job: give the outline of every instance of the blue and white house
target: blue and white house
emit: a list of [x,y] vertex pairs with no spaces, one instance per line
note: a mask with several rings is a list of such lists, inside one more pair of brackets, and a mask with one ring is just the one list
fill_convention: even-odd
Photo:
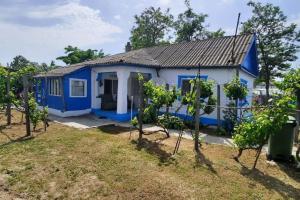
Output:
[[[197,74],[199,64],[201,69],[201,78],[208,80],[212,80],[221,85],[221,105],[226,105],[229,101],[226,97],[222,89],[223,85],[231,80],[238,74],[242,83],[246,85],[249,90],[249,94],[252,94],[254,80],[258,74],[258,65],[256,43],[255,35],[248,34],[246,35],[239,35],[235,38],[231,36],[160,46],[129,51],[129,45],[126,52],[101,58],[94,60],[55,69],[45,74],[40,74],[35,77],[39,80],[36,89],[36,95],[37,101],[40,106],[48,106],[49,113],[63,117],[76,116],[92,113],[100,117],[108,118],[118,121],[128,121],[130,118],[130,108],[133,104],[133,110],[137,111],[138,105],[138,87],[137,73],[143,74],[146,79],[151,79],[157,84],[175,86],[180,89],[183,93],[190,89],[189,80],[195,78]],[[205,124],[216,124],[216,111],[209,115],[201,117],[201,121]],[[241,102],[241,104],[251,104],[252,99],[251,95]],[[178,113],[181,117],[186,115],[186,108],[182,107]],[[170,111],[174,113],[180,102],[179,100]]]

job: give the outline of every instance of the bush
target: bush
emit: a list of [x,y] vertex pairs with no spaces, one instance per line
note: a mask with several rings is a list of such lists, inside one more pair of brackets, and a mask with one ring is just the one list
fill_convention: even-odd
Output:
[[238,77],[235,77],[233,80],[226,84],[225,84],[224,88],[224,92],[227,97],[231,100],[243,99],[247,96],[248,90],[246,86],[241,83]]
[[158,117],[158,123],[165,127],[165,128],[170,129],[183,130],[185,126],[182,120],[178,117],[170,115],[164,114]]
[[38,109],[38,105],[35,100],[34,96],[31,92],[29,95],[28,107],[29,105],[29,116],[30,120],[33,125],[33,129],[35,132],[36,126],[37,126],[39,122],[45,122],[47,118],[48,114],[48,108],[46,107],[41,110]]

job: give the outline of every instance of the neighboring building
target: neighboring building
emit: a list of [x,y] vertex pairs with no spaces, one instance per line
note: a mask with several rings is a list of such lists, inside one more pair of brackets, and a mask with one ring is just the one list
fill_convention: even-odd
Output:
[[[64,117],[88,114],[93,113],[101,117],[105,117],[119,121],[126,121],[130,119],[130,111],[131,99],[133,95],[133,108],[137,111],[138,103],[138,85],[137,74],[141,73],[147,78],[152,80],[157,84],[175,86],[184,92],[189,89],[189,80],[196,77],[198,70],[198,65],[200,65],[202,78],[208,80],[215,80],[217,84],[221,84],[221,105],[226,105],[228,101],[223,92],[222,86],[238,74],[241,80],[249,88],[249,94],[252,94],[253,84],[254,80],[258,74],[258,67],[255,35],[237,35],[234,50],[234,56],[232,56],[232,52],[234,41],[234,36],[230,36],[218,38],[160,46],[129,51],[129,47],[126,48],[129,52],[122,53],[53,70],[47,73],[36,76],[40,83],[37,87],[37,101],[39,105],[49,106],[49,113]],[[200,120],[205,124],[216,124],[216,111],[208,116],[204,115]],[[186,113],[186,108],[182,107],[178,114],[183,117]],[[178,100],[170,111],[173,113],[180,104]],[[242,102],[251,103],[251,95]]]

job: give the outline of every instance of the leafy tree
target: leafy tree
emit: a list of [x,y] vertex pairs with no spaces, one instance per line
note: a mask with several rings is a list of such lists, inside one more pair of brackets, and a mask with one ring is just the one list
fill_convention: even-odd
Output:
[[36,62],[31,62],[31,64],[35,69],[36,67],[36,72],[39,73],[43,72],[47,72],[56,68],[58,67],[56,66],[54,61],[50,61],[52,62],[48,65],[47,63],[40,63],[40,64]]
[[29,116],[30,120],[33,125],[33,131],[35,131],[37,126],[39,122],[43,122],[46,123],[46,119],[48,115],[48,108],[46,107],[41,110],[38,109],[38,104],[37,104],[33,93],[30,93],[29,95],[29,99],[28,103],[29,107]]
[[225,31],[220,28],[221,29],[216,30],[218,31],[213,31],[209,32],[209,30],[206,34],[206,37],[209,38],[216,38],[225,36]]
[[281,77],[282,73],[290,68],[290,61],[297,60],[296,53],[299,47],[298,43],[300,40],[300,32],[296,30],[297,27],[295,23],[287,24],[287,18],[279,7],[268,3],[264,5],[259,2],[250,1],[248,4],[252,9],[252,17],[246,21],[243,25],[242,30],[243,33],[256,33],[258,45],[258,49],[260,66],[260,81],[265,82],[267,100],[269,97],[269,90],[270,82],[276,77]]
[[176,36],[176,40],[177,42],[188,41],[192,41],[202,39],[220,37],[224,36],[225,32],[221,28],[214,32],[211,32],[207,30],[207,25],[204,24],[205,20],[208,16],[207,14],[200,13],[198,14],[194,12],[190,5],[190,4],[189,0],[185,0],[185,3],[187,7],[187,10],[182,13],[178,14],[178,18],[175,22],[174,25]]
[[256,149],[257,151],[256,157],[254,162],[253,169],[255,168],[262,149],[267,142],[271,134],[276,134],[277,131],[282,129],[283,125],[285,124],[288,119],[288,115],[292,105],[290,104],[291,100],[292,100],[290,96],[283,96],[273,101],[269,101],[273,104],[270,107],[257,110],[253,112],[253,118],[244,121],[238,125],[235,129],[235,133],[233,137],[233,141],[237,146],[239,150],[238,154],[235,158],[237,161],[242,154],[243,150],[248,149]]
[[5,106],[6,100],[6,83],[8,72],[6,68],[0,66],[0,110],[3,110]]
[[[294,143],[299,143],[298,140],[299,136],[299,132],[300,116],[300,81],[300,70],[299,68],[296,70],[291,70],[289,73],[285,74],[283,79],[281,82],[277,83],[277,86],[285,93],[283,94],[291,96],[295,99],[296,103],[295,109],[299,111],[296,111],[296,118],[298,122],[298,123],[295,129],[296,129],[294,141],[296,142]],[[300,144],[298,150],[298,154],[299,156],[300,148]],[[298,159],[299,160],[300,162],[300,159]]]
[[[177,98],[179,94],[175,86],[170,90],[165,87],[161,85],[156,85],[150,80],[146,82],[143,81],[143,76],[139,73],[139,79],[143,84],[143,89],[144,95],[143,93],[145,109],[143,111],[143,118],[142,123],[154,123],[162,128],[169,138],[169,133],[167,128],[180,128],[183,123],[179,118],[175,117],[171,117],[168,112],[168,109],[166,109],[166,113],[163,115],[159,115],[162,108],[165,107],[171,107]],[[132,126],[137,126],[139,122],[135,117],[131,122]],[[149,101],[151,103],[145,103]]]
[[149,47],[168,42],[164,40],[173,23],[173,16],[169,13],[169,9],[168,9],[163,13],[160,8],[149,7],[142,12],[141,15],[136,15],[134,16],[135,20],[135,25],[132,29],[131,32],[131,36],[130,38],[133,49],[137,49],[147,47]]
[[[209,114],[213,112],[214,110],[213,104],[214,105],[216,105],[216,99],[213,95],[213,82],[211,81],[206,81],[200,80],[200,92],[201,90],[200,97],[200,108],[202,111],[202,113],[200,113],[200,116],[205,114]],[[182,105],[187,105],[187,111],[191,116],[195,117],[196,111],[195,101],[196,97],[196,88],[197,80],[199,79],[193,79],[190,81],[191,85],[191,90],[184,95],[181,101]]]
[[203,13],[198,14],[194,12],[190,5],[189,1],[185,1],[186,7],[187,5],[187,10],[183,13],[179,14],[178,17],[177,21],[174,23],[174,27],[176,32],[176,41],[179,42],[186,41],[190,41],[200,39],[202,39],[206,37],[206,28],[204,24],[205,20],[208,16],[207,14],[201,14]]
[[14,57],[12,62],[10,64],[10,68],[11,68],[15,71],[16,71],[28,66],[29,65],[31,65],[31,62],[24,57],[25,56],[19,55],[15,57]]
[[101,48],[98,52],[98,50],[87,49],[89,50],[82,50],[77,47],[75,47],[68,45],[70,46],[65,47],[65,54],[67,54],[66,56],[62,56],[55,58],[58,60],[62,60],[64,63],[69,64],[74,64],[83,62],[89,60],[93,60],[99,58],[101,58],[105,56],[103,51]]

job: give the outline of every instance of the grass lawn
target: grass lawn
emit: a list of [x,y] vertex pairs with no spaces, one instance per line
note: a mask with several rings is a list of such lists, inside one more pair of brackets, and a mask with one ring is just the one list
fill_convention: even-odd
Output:
[[[27,140],[17,139],[25,134],[25,126],[20,124],[19,114],[14,113],[14,124],[10,127],[1,126],[0,141],[0,199],[12,199],[16,198],[27,199],[157,199],[300,199],[300,173],[281,165],[272,166],[266,163],[264,154],[260,159],[256,170],[250,174],[250,169],[253,163],[255,152],[246,150],[241,159],[241,164],[234,161],[231,156],[237,153],[233,148],[217,145],[210,145],[204,144],[201,149],[203,156],[201,163],[196,164],[193,150],[193,141],[183,140],[178,153],[175,157],[170,156],[177,140],[173,137],[166,139],[163,134],[157,133],[144,137],[143,148],[137,149],[134,140],[138,137],[135,132],[129,140],[128,130],[124,128],[110,128],[79,130],[51,122],[47,133],[40,130],[34,133],[35,137]],[[2,120],[0,124],[4,124],[3,115]]]

